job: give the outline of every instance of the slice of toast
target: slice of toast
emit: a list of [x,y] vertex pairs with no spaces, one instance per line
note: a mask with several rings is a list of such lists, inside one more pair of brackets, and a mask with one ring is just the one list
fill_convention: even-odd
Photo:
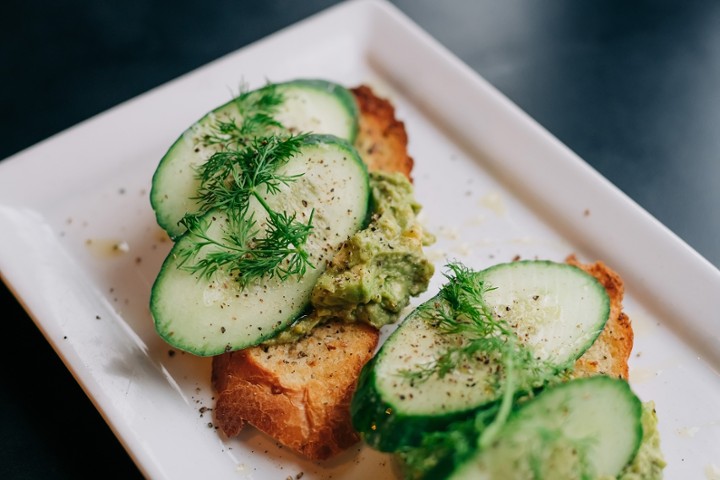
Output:
[[[212,381],[217,397],[214,413],[216,426],[228,437],[236,436],[247,422],[284,445],[313,460],[327,459],[359,441],[359,435],[352,429],[349,405],[361,367],[372,357],[378,341],[378,331],[370,326],[333,322],[318,328],[296,343],[255,347],[214,357],[212,368]],[[374,95],[370,88],[363,86],[352,89],[361,112],[356,147],[371,171],[378,170],[400,172],[409,177],[414,163],[407,151],[407,136],[404,124],[396,119],[393,106],[386,100]]]
[[228,436],[238,435],[246,422],[271,436],[284,445],[313,460],[327,459],[356,443],[359,439],[350,422],[349,408],[357,377],[365,363],[372,357],[378,342],[378,330],[364,324],[329,323],[317,327],[298,342],[251,348],[218,356],[213,360],[212,380],[214,388],[219,392],[214,411],[216,425]]
[[368,86],[360,86],[351,90],[355,97],[360,111],[359,127],[355,147],[371,171],[401,172],[411,180],[411,173],[414,163],[407,150],[408,136],[403,122],[396,118],[394,106],[386,99],[376,96]]
[[628,380],[628,361],[633,345],[634,335],[630,319],[622,310],[622,304],[624,293],[624,285],[620,276],[601,261],[590,264],[582,264],[572,255],[566,259],[567,263],[574,265],[593,275],[605,288],[610,299],[610,314],[605,327],[595,342],[576,362],[573,375],[577,377],[581,377],[602,374]]

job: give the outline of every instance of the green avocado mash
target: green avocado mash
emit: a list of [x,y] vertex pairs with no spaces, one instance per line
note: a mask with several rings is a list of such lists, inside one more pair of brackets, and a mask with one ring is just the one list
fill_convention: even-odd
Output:
[[272,343],[282,343],[294,340],[310,331],[315,325],[331,319],[338,319],[349,322],[364,322],[379,328],[384,325],[397,321],[403,308],[409,304],[409,298],[425,291],[434,272],[434,266],[425,256],[422,247],[433,243],[434,237],[423,230],[416,217],[421,208],[414,198],[412,185],[402,174],[373,172],[370,176],[372,192],[372,214],[368,226],[351,237],[343,244],[317,282],[311,296],[312,311],[273,339]]

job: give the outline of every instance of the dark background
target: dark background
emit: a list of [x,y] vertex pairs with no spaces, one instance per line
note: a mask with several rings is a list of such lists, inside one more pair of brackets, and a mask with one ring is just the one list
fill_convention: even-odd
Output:
[[[720,263],[720,34],[720,1],[687,1],[465,0],[396,0],[392,2],[717,267]],[[0,13],[0,160],[81,121],[338,2],[327,0],[218,1],[212,2],[129,0],[121,3],[97,0],[53,2],[25,0],[4,0]],[[0,352],[0,478],[132,478],[140,475],[106,424],[8,290],[0,284],[0,316],[4,330],[4,345]]]

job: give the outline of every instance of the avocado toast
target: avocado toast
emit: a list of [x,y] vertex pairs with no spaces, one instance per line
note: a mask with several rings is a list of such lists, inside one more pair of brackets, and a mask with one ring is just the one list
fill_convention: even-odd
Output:
[[[155,173],[152,196],[158,220],[176,242],[154,285],[151,306],[158,333],[172,345],[198,355],[213,356],[212,382],[218,393],[214,411],[216,427],[227,436],[236,435],[247,422],[303,455],[315,460],[327,458],[358,441],[349,419],[349,402],[360,368],[374,353],[380,325],[396,321],[411,297],[424,291],[434,270],[421,249],[430,239],[415,218],[420,206],[414,200],[409,176],[413,162],[407,151],[407,137],[403,123],[396,119],[393,106],[363,85],[351,91],[322,80],[300,80],[262,87],[214,110],[189,129],[168,152]],[[299,241],[286,243],[285,256],[269,274],[245,279],[244,273],[268,262],[255,253],[264,227],[283,214],[286,226],[311,232]],[[234,218],[241,217],[256,230],[239,243]],[[245,264],[220,264],[246,244],[253,246],[236,257]],[[332,131],[333,137],[303,133],[305,127]],[[264,185],[254,179],[269,172]],[[259,168],[275,158],[278,166]],[[304,262],[304,269],[285,268]],[[239,199],[233,191],[250,192]]]
[[493,479],[553,478],[558,479],[661,479],[664,462],[660,448],[653,402],[642,404],[627,382],[628,360],[633,340],[632,324],[622,309],[623,285],[621,277],[601,262],[583,265],[572,255],[564,264],[543,260],[514,261],[475,271],[457,263],[448,265],[447,282],[436,296],[417,307],[390,336],[362,372],[351,406],[353,424],[367,443],[400,459],[406,479],[476,478]]

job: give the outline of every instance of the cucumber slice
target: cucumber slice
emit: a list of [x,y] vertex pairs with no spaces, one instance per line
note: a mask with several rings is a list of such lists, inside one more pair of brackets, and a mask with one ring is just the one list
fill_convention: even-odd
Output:
[[[151,309],[157,331],[169,344],[198,355],[213,355],[258,344],[286,326],[302,314],[308,304],[312,288],[339,245],[361,227],[367,215],[370,191],[367,168],[350,144],[335,137],[310,135],[295,156],[278,170],[279,175],[301,175],[294,181],[281,185],[279,193],[263,194],[264,201],[276,212],[296,213],[299,219],[312,217],[313,229],[305,245],[312,266],[301,277],[293,276],[283,280],[278,276],[253,281],[243,287],[226,272],[219,270],[209,279],[180,267],[181,252],[199,240],[190,231],[179,238],[162,266],[152,290]],[[215,210],[206,213],[200,222],[210,225],[207,235],[217,240],[223,239],[228,218],[223,212]],[[255,199],[251,199],[250,212],[258,225],[263,225],[267,218],[266,210]],[[209,247],[201,250],[202,257],[217,247]]]
[[[513,388],[517,394],[542,386],[544,382],[570,367],[594,341],[609,317],[609,299],[603,286],[592,276],[574,266],[546,261],[523,261],[497,265],[481,272],[468,272],[461,280],[455,278],[436,296],[411,313],[385,343],[376,356],[363,370],[351,407],[354,426],[371,446],[383,451],[394,451],[405,446],[416,445],[424,432],[443,429],[448,422],[462,419],[478,409],[496,405],[507,392],[506,388]],[[487,312],[491,319],[483,320],[485,326],[495,322],[501,326],[480,337],[471,329],[457,333],[449,333],[438,327],[438,311],[453,317],[459,313],[448,299],[448,292],[466,291],[474,285],[482,285],[486,291],[470,295],[473,310]],[[443,361],[454,359],[446,353],[464,350],[470,354],[458,357],[444,372],[439,369]],[[510,340],[515,342],[518,351],[500,355]],[[510,331],[505,341],[498,341],[500,327]]]
[[[240,123],[242,119],[238,99],[234,99],[207,114],[182,134],[175,142],[161,160],[153,177],[150,198],[159,225],[175,240],[186,229],[178,223],[186,213],[198,213],[199,206],[194,198],[197,194],[199,184],[195,169],[220,148],[217,144],[207,145],[204,139],[218,121]],[[269,95],[278,96],[282,103],[271,109],[272,117],[291,133],[303,132],[334,135],[354,143],[358,125],[358,110],[352,93],[340,85],[322,80],[297,80],[286,83],[271,84],[247,94],[247,101],[243,105],[257,104]]]
[[615,478],[634,457],[641,443],[643,431],[641,422],[642,404],[625,381],[603,376],[598,376],[563,383],[545,390],[511,415],[494,443],[484,450],[479,450],[447,475],[434,473],[431,478],[507,480],[532,478],[562,480],[604,478]]
[[547,261],[520,261],[493,266],[483,271],[482,276],[486,283],[497,288],[486,293],[484,299],[494,311],[496,316],[504,318],[514,329],[522,340],[532,348],[537,360],[560,364],[576,360],[591,346],[604,327],[610,312],[610,301],[604,286],[591,275],[574,266]]

